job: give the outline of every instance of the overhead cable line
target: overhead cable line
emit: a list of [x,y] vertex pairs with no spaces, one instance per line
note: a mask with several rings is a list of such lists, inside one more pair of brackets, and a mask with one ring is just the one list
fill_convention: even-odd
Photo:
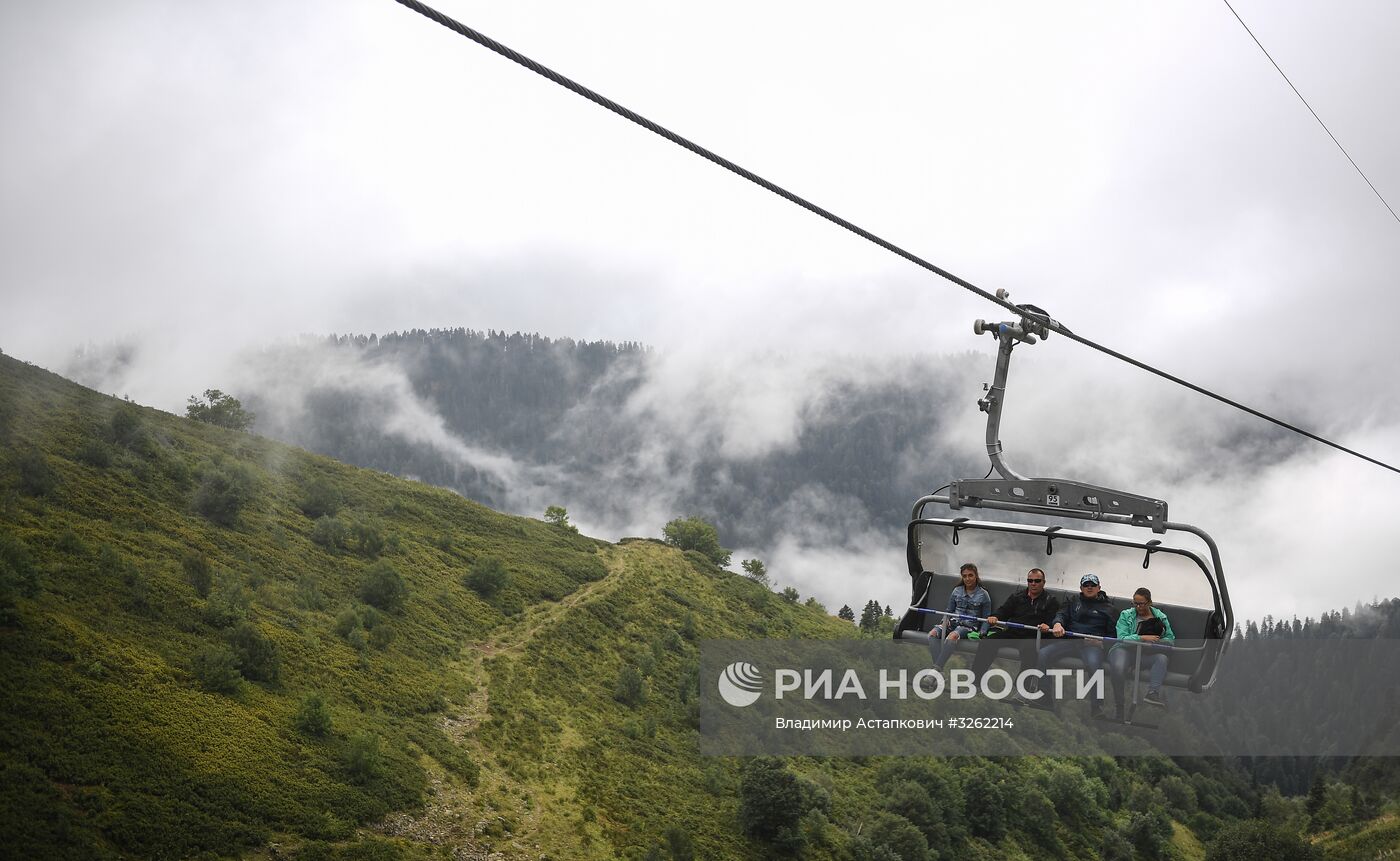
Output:
[[416,0],[394,0],[402,5],[447,28],[723,168],[842,228],[1019,316],[1032,316],[1052,330],[1088,347],[1280,427],[1396,473],[1400,474],[1400,468],[1364,454],[1149,365],[1077,334],[1043,314],[1037,314],[996,295],[791,192],[629,109]]
[[1358,165],[1293,83],[1228,0],[1224,0],[1225,5],[1229,8],[1241,25],[1298,97],[1341,152],[1347,159],[1396,221],[1400,223],[1400,217]]

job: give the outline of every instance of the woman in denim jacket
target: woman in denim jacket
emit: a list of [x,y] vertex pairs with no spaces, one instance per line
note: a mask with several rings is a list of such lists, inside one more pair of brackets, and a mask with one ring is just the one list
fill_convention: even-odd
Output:
[[[991,596],[981,584],[977,566],[971,563],[965,563],[960,567],[961,584],[952,589],[946,612],[957,615],[945,617],[942,623],[930,631],[930,647],[934,654],[934,665],[941,669],[956,648],[957,641],[978,630],[979,635],[986,634],[988,627],[985,621],[978,622],[973,619],[984,619],[990,614],[992,607]],[[941,639],[941,644],[935,645],[934,641]]]

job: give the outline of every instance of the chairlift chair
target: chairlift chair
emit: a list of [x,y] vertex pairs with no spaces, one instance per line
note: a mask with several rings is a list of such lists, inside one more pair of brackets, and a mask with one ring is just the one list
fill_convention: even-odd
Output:
[[[1137,586],[1149,587],[1156,607],[1167,613],[1179,645],[1170,652],[1166,685],[1198,693],[1211,687],[1235,623],[1217,545],[1210,535],[1196,526],[1169,521],[1166,501],[1063,479],[1027,478],[1012,470],[1005,460],[999,430],[1011,355],[1016,344],[1034,344],[1062,326],[1034,305],[1017,305],[1021,320],[992,325],[976,320],[974,334],[990,334],[999,344],[995,376],[978,408],[987,413],[986,447],[992,468],[987,478],[951,481],[943,491],[921,497],[914,505],[908,529],[907,558],[912,585],[911,603],[894,630],[895,640],[926,644],[952,589],[960,583],[958,571],[961,562],[975,562],[995,608],[1016,589],[1024,587],[1024,575],[1033,566],[1046,571],[1046,588],[1063,602],[1078,593],[1078,578],[1082,573],[1095,572],[1121,611]],[[1065,528],[1053,520],[1096,521],[1150,530],[1153,538]],[[1166,542],[1168,535],[1195,535],[1208,554]],[[1013,512],[1013,518],[1003,521],[975,519],[967,513],[971,509]],[[1017,651],[1008,645],[999,649],[998,659],[1015,658]],[[946,516],[929,516],[929,506],[947,507]]]

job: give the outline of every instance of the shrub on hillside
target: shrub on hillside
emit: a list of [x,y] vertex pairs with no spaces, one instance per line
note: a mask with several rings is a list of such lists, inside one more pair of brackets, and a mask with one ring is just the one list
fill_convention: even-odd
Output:
[[1212,841],[1222,828],[1223,820],[1203,811],[1198,811],[1186,820],[1186,824],[1190,829],[1201,841],[1206,842]]
[[230,627],[246,618],[251,602],[250,597],[240,584],[230,581],[224,581],[215,588],[206,602],[203,611],[204,622],[212,627],[221,629]]
[[383,773],[384,767],[380,736],[371,732],[360,732],[351,736],[345,750],[343,760],[346,771],[352,781],[362,784],[380,777]]
[[302,609],[314,611],[325,609],[326,598],[320,587],[318,579],[313,574],[303,574],[298,578],[293,597],[295,604]]
[[17,619],[14,608],[18,596],[33,597],[38,594],[39,572],[26,545],[21,539],[6,533],[0,533],[0,624],[13,624]]
[[324,477],[316,477],[307,484],[299,506],[303,513],[314,520],[327,516],[334,516],[343,504],[343,497],[338,488]]
[[384,550],[386,546],[382,523],[374,519],[356,520],[350,528],[349,546],[356,554],[372,559],[378,557]]
[[[363,630],[359,632],[363,637],[356,648],[362,648],[366,644],[381,651],[387,648],[392,642],[395,636],[394,630],[386,615],[372,606],[365,606],[358,615],[359,624]],[[346,635],[349,640],[351,635]]]
[[25,496],[38,497],[46,495],[54,490],[58,483],[58,475],[49,464],[47,459],[40,451],[30,449],[20,453],[16,458],[16,466],[18,474],[18,488]]
[[151,591],[150,582],[146,574],[133,566],[127,566],[123,581],[126,588],[126,607],[134,612],[143,613],[151,610],[150,595]]
[[486,556],[478,558],[471,566],[464,578],[464,584],[484,598],[492,598],[507,584],[509,577],[504,565],[498,558]]
[[189,550],[182,556],[181,563],[185,578],[201,598],[207,598],[213,583],[212,566],[204,555],[193,550]]
[[109,442],[142,458],[149,459],[157,454],[157,445],[141,419],[138,411],[134,406],[124,405],[114,412],[107,425],[105,437]]
[[320,694],[310,694],[303,698],[296,714],[294,722],[297,729],[309,735],[317,737],[325,737],[330,731],[332,724],[331,716]]
[[395,634],[392,626],[386,622],[380,624],[369,630],[367,641],[369,646],[383,652],[393,641]]
[[104,542],[98,546],[97,563],[97,571],[104,577],[110,578],[123,575],[126,566],[126,562],[119,552],[108,543]]
[[100,440],[94,439],[89,439],[79,448],[74,457],[80,462],[98,469],[104,469],[110,466],[112,462],[112,450]]
[[336,635],[342,638],[347,638],[351,632],[360,628],[360,621],[359,614],[352,608],[347,607],[338,613],[333,624],[333,630]]
[[236,692],[239,688],[241,680],[237,658],[233,651],[224,645],[206,645],[194,654],[192,662],[192,671],[197,680],[204,689],[212,692],[230,694]]
[[311,536],[312,541],[320,546],[332,551],[345,549],[350,532],[343,522],[331,515],[323,515],[316,520]]
[[251,623],[243,622],[235,627],[227,636],[229,645],[236,657],[241,674],[252,681],[275,682],[278,678],[280,670],[280,658],[276,644]]
[[617,701],[634,708],[645,703],[648,694],[646,681],[639,670],[630,664],[624,666],[620,674],[615,688],[614,697]]
[[395,612],[401,608],[407,596],[407,588],[403,579],[387,561],[380,560],[368,568],[361,583],[360,596],[364,602],[387,612]]
[[192,506],[196,512],[217,524],[224,526],[234,525],[242,508],[254,498],[255,480],[251,471],[241,464],[234,463],[222,466],[212,466],[206,470],[192,498]]
[[[1014,824],[1011,808],[1011,784],[1014,779],[1005,769],[989,760],[974,760],[958,770],[960,781],[970,789],[965,795],[962,817],[952,816],[949,822],[956,823],[954,831],[960,826],[972,835],[996,843],[1005,837],[1007,829]],[[944,790],[945,795],[951,792],[951,786]],[[938,847],[931,840],[931,846]]]
[[192,472],[183,459],[176,457],[165,459],[163,466],[163,470],[166,477],[172,486],[181,491],[186,491],[191,487],[193,480]]
[[685,551],[696,551],[705,557],[716,566],[723,568],[729,565],[732,553],[720,545],[718,532],[715,526],[696,515],[685,518],[678,518],[667,523],[663,529],[663,537],[666,543]]
[[76,532],[66,526],[58,536],[55,542],[56,549],[65,554],[73,556],[84,556],[88,554],[89,547]]
[[131,445],[144,430],[140,416],[135,408],[128,406],[120,406],[112,415],[108,422],[107,428],[109,437],[115,444],[126,447]]

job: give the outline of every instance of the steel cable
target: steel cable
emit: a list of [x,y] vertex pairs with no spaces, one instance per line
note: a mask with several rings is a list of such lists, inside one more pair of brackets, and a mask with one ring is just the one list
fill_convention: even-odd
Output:
[[[394,0],[399,4],[599,105],[689,151],[850,232],[1019,316],[1027,316],[1026,309],[1008,301],[781,187],[759,175],[709,150],[475,30],[416,0]],[[1047,316],[1030,313],[1031,317],[1044,323],[1052,330],[1083,345],[1275,425],[1398,474],[1400,468],[1364,454],[1149,365],[1077,334]]]

